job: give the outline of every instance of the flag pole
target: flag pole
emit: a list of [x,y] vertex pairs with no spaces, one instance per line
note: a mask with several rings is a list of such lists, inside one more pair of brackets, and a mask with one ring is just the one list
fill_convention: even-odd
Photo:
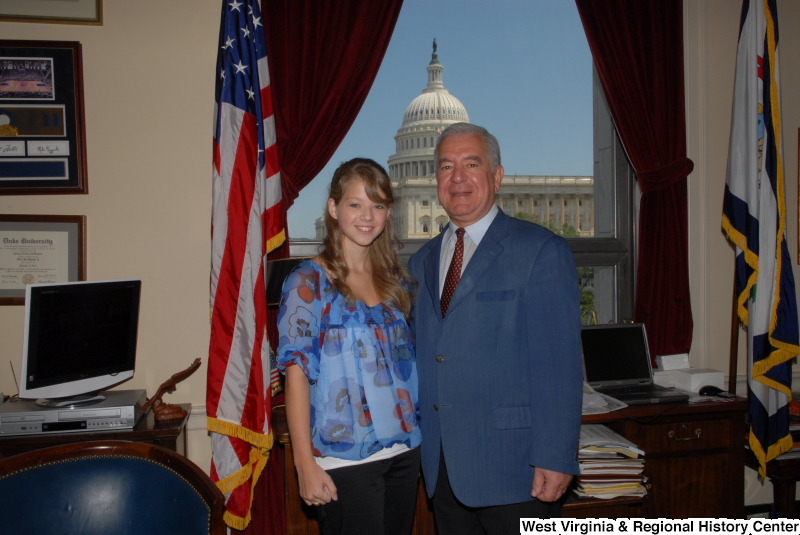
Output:
[[729,364],[729,381],[728,392],[735,395],[736,393],[737,372],[738,352],[739,329],[738,306],[738,297],[736,279],[736,265],[734,261],[734,273],[732,293],[732,309],[731,334]]

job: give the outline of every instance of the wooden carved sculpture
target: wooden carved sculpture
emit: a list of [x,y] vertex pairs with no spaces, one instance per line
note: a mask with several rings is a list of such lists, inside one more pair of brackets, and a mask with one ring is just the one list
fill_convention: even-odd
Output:
[[148,400],[142,408],[145,412],[152,407],[156,421],[163,421],[184,418],[187,413],[184,409],[177,405],[164,403],[161,399],[166,392],[171,393],[175,391],[178,383],[192,375],[199,367],[201,363],[201,359],[197,358],[188,368],[171,376],[168,380],[161,384],[155,395]]

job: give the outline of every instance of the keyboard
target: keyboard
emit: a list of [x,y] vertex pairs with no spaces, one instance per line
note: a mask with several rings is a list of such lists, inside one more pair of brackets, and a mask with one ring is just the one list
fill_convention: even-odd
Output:
[[616,397],[616,395],[629,394],[636,394],[672,390],[655,384],[651,384],[649,385],[640,385],[616,387],[610,387],[596,388],[597,391],[608,395],[612,397]]

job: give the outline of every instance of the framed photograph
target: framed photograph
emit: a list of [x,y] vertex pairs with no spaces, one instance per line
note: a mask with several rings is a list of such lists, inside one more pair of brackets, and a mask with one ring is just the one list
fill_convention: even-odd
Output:
[[0,195],[15,195],[88,193],[87,181],[81,44],[76,42],[36,41],[16,41],[0,40]]
[[85,245],[85,230],[86,216],[60,215],[16,215],[0,214],[0,305],[23,305],[26,285],[37,283],[56,283],[86,280]]
[[103,25],[102,8],[102,0],[0,0],[0,21],[17,22],[51,23],[72,24]]

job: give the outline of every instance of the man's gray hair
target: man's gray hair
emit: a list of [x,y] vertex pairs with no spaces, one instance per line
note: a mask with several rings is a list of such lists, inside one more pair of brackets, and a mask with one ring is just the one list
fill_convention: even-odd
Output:
[[452,124],[443,131],[437,140],[434,152],[434,164],[438,170],[438,163],[439,147],[444,138],[467,134],[474,134],[482,137],[487,146],[490,168],[493,173],[501,163],[500,150],[498,140],[484,128],[480,126],[468,123],[461,122]]

